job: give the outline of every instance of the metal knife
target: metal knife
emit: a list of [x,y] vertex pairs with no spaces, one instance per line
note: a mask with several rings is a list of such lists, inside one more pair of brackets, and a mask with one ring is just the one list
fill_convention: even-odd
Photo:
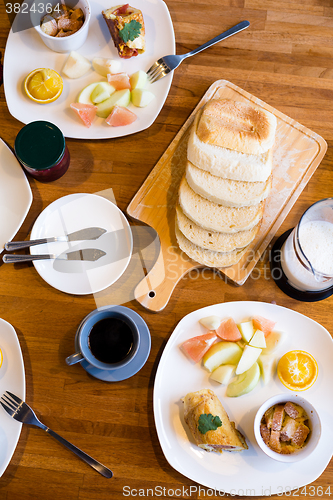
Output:
[[57,242],[77,241],[82,240],[96,240],[108,230],[102,228],[96,227],[91,227],[89,228],[85,228],[63,236],[55,237],[44,238],[36,240],[25,241],[17,242],[9,242],[5,244],[5,249],[8,251],[13,251],[31,247],[32,246],[46,243]]
[[13,263],[30,262],[36,260],[54,259],[61,260],[75,261],[79,260],[86,261],[96,261],[105,255],[107,253],[99,249],[90,248],[64,253],[59,255],[51,254],[29,255],[9,254],[5,254],[2,259],[4,263]]

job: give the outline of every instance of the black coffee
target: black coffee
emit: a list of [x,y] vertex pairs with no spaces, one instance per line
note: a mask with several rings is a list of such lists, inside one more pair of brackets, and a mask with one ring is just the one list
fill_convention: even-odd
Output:
[[89,346],[92,353],[99,361],[106,363],[116,363],[126,358],[132,349],[134,340],[132,331],[126,322],[121,319],[112,317],[100,320],[91,329],[88,340]]

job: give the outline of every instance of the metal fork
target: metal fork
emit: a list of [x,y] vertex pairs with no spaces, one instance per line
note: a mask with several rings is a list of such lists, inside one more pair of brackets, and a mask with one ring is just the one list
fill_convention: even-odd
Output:
[[151,83],[153,83],[162,78],[175,69],[176,69],[185,58],[192,56],[202,51],[216,43],[237,33],[247,28],[251,24],[247,21],[243,21],[238,24],[212,39],[195,49],[185,54],[181,55],[171,55],[165,56],[161,58],[152,65],[147,71],[148,79]]
[[37,426],[44,430],[62,444],[77,455],[80,458],[102,475],[107,478],[111,478],[113,475],[112,471],[88,455],[78,448],[56,433],[39,421],[33,410],[23,401],[19,397],[8,391],[6,391],[0,399],[0,403],[7,413],[16,420],[23,423]]

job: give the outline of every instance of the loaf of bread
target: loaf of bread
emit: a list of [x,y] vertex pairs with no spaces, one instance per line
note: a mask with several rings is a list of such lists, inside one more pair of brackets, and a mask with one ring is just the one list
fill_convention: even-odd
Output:
[[256,182],[258,181],[263,182],[269,178],[272,172],[272,151],[270,150],[262,154],[258,155],[247,154],[224,148],[201,141],[197,134],[197,129],[201,113],[200,109],[194,120],[190,133],[188,144],[187,157],[190,162],[199,168],[209,172],[213,175],[233,180]]
[[271,187],[271,176],[264,182],[258,182],[236,181],[215,176],[206,171],[195,166],[191,163],[187,161],[186,172],[186,179],[189,185],[196,193],[212,202],[228,207],[238,207],[256,205],[268,197]]
[[198,138],[205,143],[237,151],[242,153],[259,155],[268,151],[274,144],[277,120],[273,114],[252,104],[225,99],[214,99],[207,102],[202,111],[198,122],[197,131]]
[[193,191],[188,184],[184,175],[179,188],[179,203],[185,215],[202,228],[219,232],[232,233],[240,231],[250,230],[259,223],[263,214],[264,202],[252,206],[236,208],[221,206],[202,197]]
[[255,226],[251,229],[247,231],[241,231],[234,233],[226,233],[206,230],[196,224],[185,215],[179,205],[176,208],[176,218],[178,227],[185,237],[194,244],[208,250],[226,253],[242,249],[252,242],[259,229],[260,223]]
[[246,250],[228,252],[228,253],[213,251],[205,249],[199,246],[194,244],[184,236],[180,230],[176,221],[175,229],[176,237],[179,246],[182,251],[188,256],[195,261],[205,266],[210,267],[220,268],[229,267],[239,262],[245,251]]

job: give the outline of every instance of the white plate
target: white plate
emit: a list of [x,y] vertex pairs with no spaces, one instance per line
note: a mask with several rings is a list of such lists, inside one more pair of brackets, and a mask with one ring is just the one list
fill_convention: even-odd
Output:
[[[101,118],[97,118],[90,128],[85,127],[77,115],[69,107],[70,103],[76,102],[78,94],[84,87],[93,82],[107,80],[92,70],[79,79],[68,79],[63,75],[64,86],[62,94],[55,102],[44,105],[36,104],[24,94],[23,85],[25,78],[32,70],[42,67],[52,68],[60,74],[68,54],[60,54],[52,51],[45,46],[35,29],[31,28],[14,34],[11,29],[7,42],[4,59],[4,86],[6,99],[9,111],[15,118],[26,124],[36,120],[51,121],[61,129],[65,137],[81,139],[102,139],[125,136],[147,129],[156,119],[167,97],[172,79],[172,74],[147,87],[157,97],[145,108],[137,108],[132,105],[128,108],[137,113],[138,119],[129,126],[111,127]],[[122,61],[122,70],[131,74],[141,69],[147,71],[156,60],[165,55],[175,53],[175,40],[172,22],[166,4],[161,0],[133,0],[131,6],[141,9],[144,17],[146,33],[146,50],[144,54]],[[77,51],[91,61],[95,57],[115,58],[119,59],[108,29],[101,13],[104,9],[112,7],[113,4],[106,0],[99,2],[91,0],[91,18],[87,40]],[[28,16],[29,14],[19,13],[18,16]]]
[[[333,401],[331,397],[333,373],[333,341],[327,330],[309,318],[291,310],[275,305],[258,302],[232,302],[210,306],[193,312],[180,321],[170,338],[164,350],[158,367],[154,388],[154,413],[157,432],[164,454],[170,465],[185,476],[196,482],[214,490],[240,496],[267,496],[281,493],[285,490],[299,488],[314,481],[324,471],[332,456],[332,433]],[[179,347],[185,340],[208,331],[197,322],[202,318],[211,315],[226,317],[233,317],[237,323],[255,315],[260,315],[277,322],[276,329],[286,331],[288,335],[287,339],[280,349],[279,355],[293,349],[301,349],[311,353],[318,360],[319,374],[316,383],[309,389],[301,394],[314,405],[321,418],[322,428],[322,440],[311,456],[297,463],[289,464],[278,462],[266,456],[256,443],[254,436],[253,425],[256,412],[263,402],[273,395],[282,393],[291,394],[280,382],[277,377],[265,387],[259,382],[258,386],[249,394],[236,398],[225,397],[225,387],[210,380],[208,372],[203,369],[200,363],[194,364],[183,354]],[[182,398],[188,393],[200,390],[206,388],[212,389],[220,399],[230,418],[246,437],[249,449],[239,453],[209,453],[196,446],[183,420]]]
[[35,222],[31,234],[31,239],[36,239],[67,234],[89,227],[101,227],[108,231],[96,240],[76,242],[61,242],[44,244],[31,247],[30,251],[32,255],[43,254],[54,254],[59,255],[65,252],[88,248],[95,248],[105,251],[106,255],[95,262],[81,261],[48,260],[34,261],[34,265],[37,271],[46,282],[55,288],[66,293],[81,295],[99,292],[111,285],[123,274],[131,258],[133,242],[131,229],[126,218],[116,205],[99,195],[82,193],[84,194],[72,194],[61,198],[50,204],[39,216]]
[[[14,328],[7,322],[0,318],[0,347],[3,353],[4,357],[3,363],[0,369],[0,396],[7,390],[15,394],[25,400],[25,376],[24,365],[20,346],[17,335]],[[0,477],[4,473],[11,459],[16,447],[21,431],[22,424],[18,422],[11,417],[0,407]]]
[[30,208],[33,198],[29,183],[23,170],[17,160],[15,156],[6,144],[0,138],[0,248],[3,249],[5,243],[12,240],[22,224]]

